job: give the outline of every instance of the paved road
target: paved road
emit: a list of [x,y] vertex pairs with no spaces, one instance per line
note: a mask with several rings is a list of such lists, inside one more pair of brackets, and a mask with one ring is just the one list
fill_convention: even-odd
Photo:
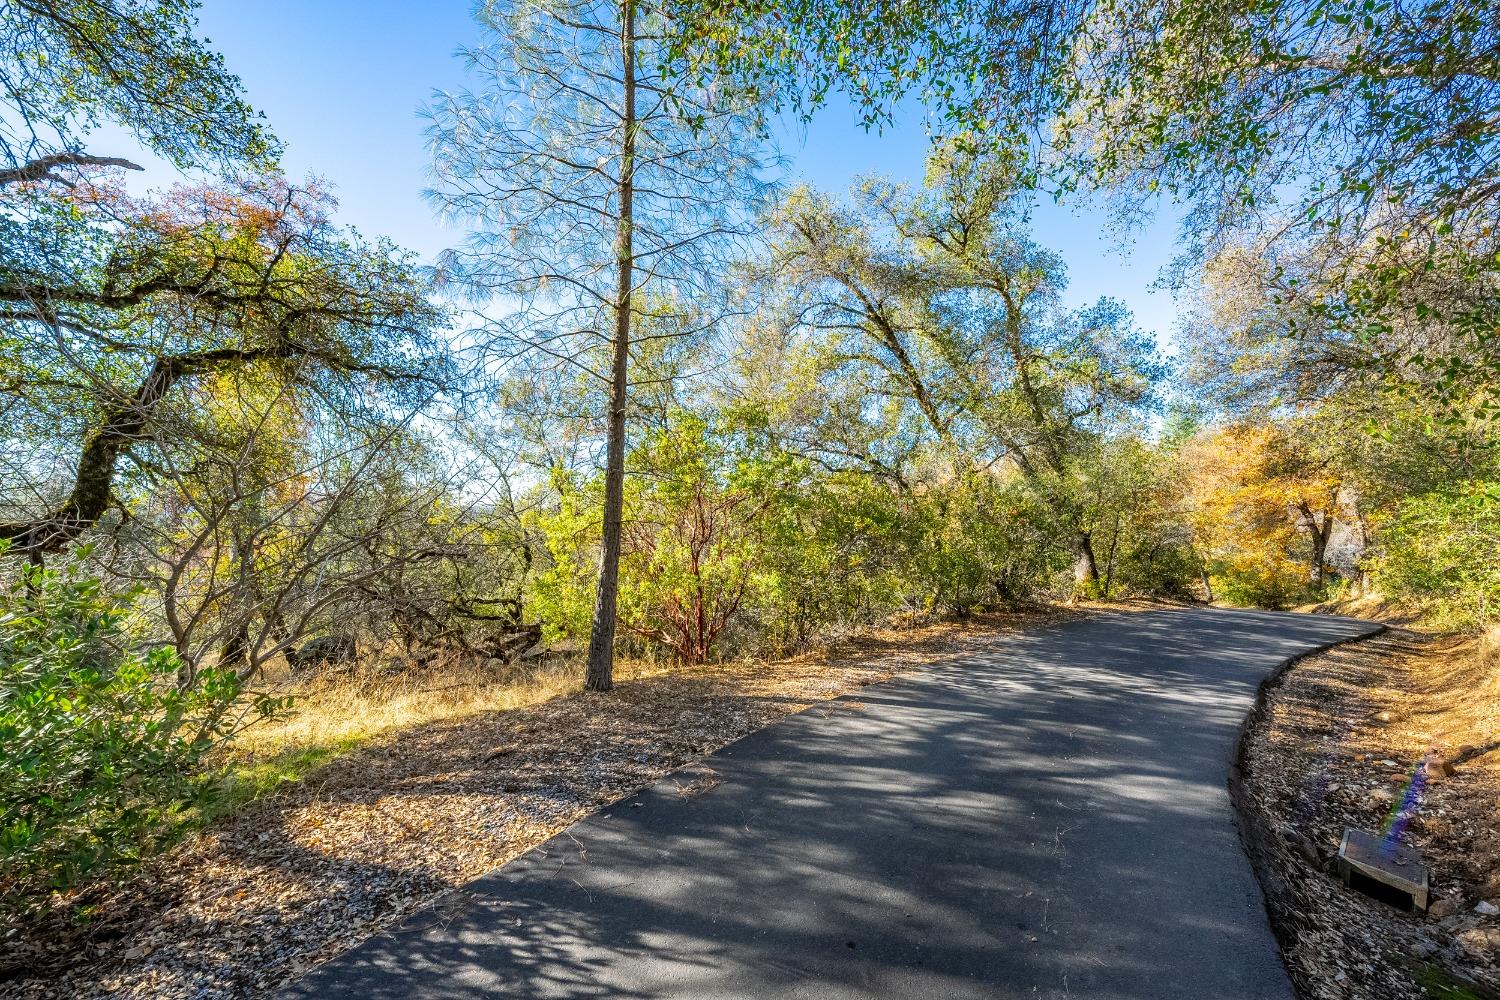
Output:
[[682,794],[693,775],[678,775],[608,809],[450,898],[446,905],[321,967],[285,995],[292,997],[421,998],[619,998],[623,1000],[1086,998],[1118,1000],[1291,1000],[1292,995],[1233,823],[1225,784],[1232,744],[1261,678],[1291,655],[1376,630],[1370,623],[1329,617],[1196,610],[1107,615],[997,639],[987,651],[782,721],[707,758],[721,783],[700,795]]

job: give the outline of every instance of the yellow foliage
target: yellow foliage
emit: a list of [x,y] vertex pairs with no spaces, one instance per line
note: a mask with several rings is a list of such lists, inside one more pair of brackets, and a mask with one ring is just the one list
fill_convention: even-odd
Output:
[[1285,430],[1265,424],[1233,424],[1199,436],[1184,449],[1194,542],[1222,596],[1239,603],[1284,604],[1317,576],[1309,527],[1324,525],[1337,516],[1340,480],[1303,452]]

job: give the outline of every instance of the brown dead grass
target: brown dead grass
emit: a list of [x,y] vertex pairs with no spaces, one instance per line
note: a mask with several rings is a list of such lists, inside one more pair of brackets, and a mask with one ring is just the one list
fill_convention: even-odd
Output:
[[[554,660],[532,668],[491,669],[472,659],[453,659],[426,669],[370,676],[356,672],[338,673],[281,688],[295,699],[295,709],[284,716],[248,727],[235,738],[226,755],[230,761],[250,763],[305,748],[356,745],[420,725],[524,708],[581,691],[581,666],[569,660]],[[619,663],[616,676],[624,682],[662,674],[666,669],[656,664]]]
[[[495,669],[473,659],[450,658],[425,669],[386,674],[334,672],[299,683],[284,678],[272,680],[276,693],[293,696],[295,708],[285,715],[249,726],[236,736],[223,755],[224,762],[236,767],[249,767],[311,751],[311,759],[335,756],[395,733],[430,724],[526,708],[582,692],[583,665],[575,659],[553,659],[531,666],[518,665]],[[939,622],[914,627],[875,629],[774,665],[830,663],[920,647],[972,632],[1080,613],[1079,607],[1038,606],[1019,612],[981,614],[965,622]],[[618,685],[685,671],[669,664],[639,660],[617,660],[614,675]],[[1172,606],[1164,601],[1091,602],[1083,607],[1092,610],[1128,610]],[[757,660],[712,665],[699,670],[730,672],[763,669],[767,665]]]
[[[1451,757],[1473,752],[1500,740],[1500,630],[1493,630],[1478,638],[1440,641],[1434,656],[1426,658],[1414,673],[1401,731],[1420,742],[1426,740],[1446,750]],[[1475,770],[1500,772],[1500,754],[1492,756],[1475,757]]]
[[[1500,739],[1500,643],[1494,638],[1453,638],[1396,630],[1297,664],[1268,698],[1265,722],[1246,743],[1247,781],[1253,822],[1275,834],[1263,877],[1290,971],[1306,997],[1422,1000],[1483,996],[1500,989],[1500,919],[1474,913],[1475,905],[1486,900],[1500,904],[1500,752],[1476,752]],[[1410,781],[1420,771],[1424,783],[1401,838],[1422,852],[1431,869],[1435,911],[1430,917],[1408,915],[1345,889],[1332,875],[1332,860],[1345,826],[1382,832],[1398,809]],[[1423,767],[1429,761],[1461,761],[1451,770]],[[1443,982],[1470,992],[1444,992]]]
[[1393,600],[1378,592],[1369,591],[1357,593],[1292,608],[1297,612],[1351,616],[1384,623],[1393,626],[1409,627],[1421,631],[1442,631],[1440,622],[1433,621],[1432,609],[1416,603]]
[[[301,716],[257,733],[242,754],[283,754],[290,748],[354,739],[360,746],[216,824],[119,887],[90,898],[94,919],[83,928],[40,927],[0,965],[0,997],[259,997],[451,890],[507,862],[588,814],[791,712],[973,648],[992,634],[1075,613],[1042,609],[914,630],[875,633],[825,652],[776,663],[742,663],[632,675],[630,666],[608,696],[578,692],[571,672],[469,683],[474,689],[447,686],[439,676],[394,689],[375,683],[331,683],[307,691]],[[718,778],[709,768],[697,767],[673,776],[684,795],[703,794]]]

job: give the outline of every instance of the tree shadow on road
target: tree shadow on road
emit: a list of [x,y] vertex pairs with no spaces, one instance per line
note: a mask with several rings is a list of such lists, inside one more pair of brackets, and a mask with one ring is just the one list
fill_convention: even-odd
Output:
[[1212,611],[1101,616],[998,639],[990,651],[846,697],[747,737],[706,760],[714,782],[665,781],[613,806],[501,870],[448,897],[394,934],[375,938],[311,976],[292,995],[360,998],[510,996],[560,998],[881,997],[1190,997],[1202,1000],[1288,996],[1254,882],[1234,834],[1225,783],[1234,736],[1262,679],[1275,663],[1363,628],[1339,619]]

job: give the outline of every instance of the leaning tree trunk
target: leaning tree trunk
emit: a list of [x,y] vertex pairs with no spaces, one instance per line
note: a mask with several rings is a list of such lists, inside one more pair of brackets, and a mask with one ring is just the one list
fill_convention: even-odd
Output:
[[601,566],[589,644],[585,688],[594,691],[606,691],[611,688],[622,526],[626,415],[628,399],[628,368],[633,282],[633,180],[636,124],[635,105],[634,0],[622,0],[621,27],[623,100],[621,162],[619,185],[619,207],[615,247],[617,274],[609,420],[604,490]]
[[1087,586],[1097,587],[1100,577],[1096,557],[1093,548],[1090,532],[1079,530],[1074,539],[1075,560],[1073,573],[1075,585],[1080,587]]
[[6,552],[11,555],[26,554],[34,564],[40,564],[42,554],[64,551],[100,519],[113,501],[114,480],[120,457],[146,433],[147,427],[170,391],[182,378],[214,371],[224,366],[293,357],[299,350],[289,341],[283,339],[268,347],[255,349],[224,348],[158,358],[134,393],[108,410],[97,427],[87,435],[77,463],[70,495],[57,509],[28,521],[0,523],[0,539],[12,543]]

